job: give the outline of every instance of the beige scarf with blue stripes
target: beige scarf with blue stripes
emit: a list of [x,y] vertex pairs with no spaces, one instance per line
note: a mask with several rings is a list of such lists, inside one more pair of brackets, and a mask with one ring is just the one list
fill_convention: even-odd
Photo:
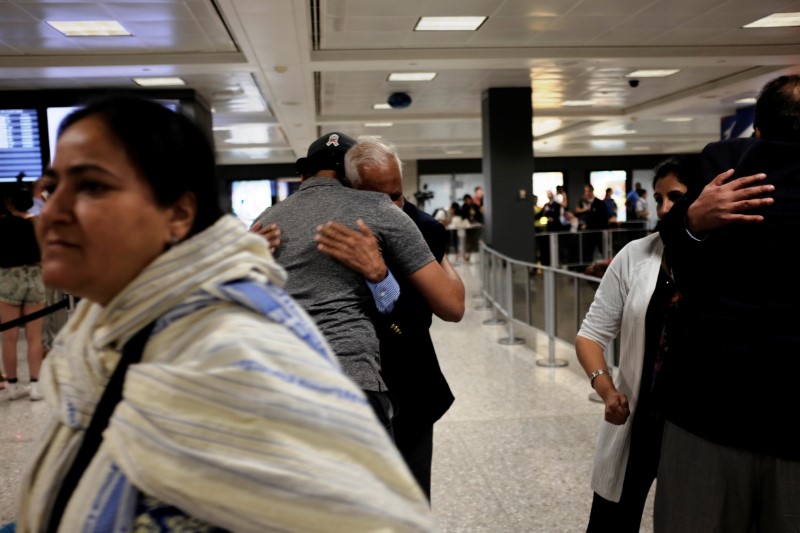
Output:
[[[114,413],[101,446],[69,502],[60,531],[131,531],[137,496],[144,493],[214,526],[234,531],[430,531],[434,528],[428,504],[359,390],[340,370],[332,353],[307,315],[279,290],[285,273],[270,257],[263,239],[247,232],[238,220],[226,216],[212,227],[164,253],[104,308],[83,300],[58,337],[43,369],[42,383],[53,417],[23,482],[18,525],[19,532],[42,531],[61,482],[126,341],[151,321],[160,319],[147,344],[140,364],[132,365],[127,374],[122,399]],[[265,308],[256,313],[247,303],[249,295],[229,284],[238,280],[258,292],[267,291]]]

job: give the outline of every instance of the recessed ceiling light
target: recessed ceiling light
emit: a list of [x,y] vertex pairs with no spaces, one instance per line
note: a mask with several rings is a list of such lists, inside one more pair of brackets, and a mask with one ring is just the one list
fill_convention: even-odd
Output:
[[465,152],[462,150],[447,150],[446,149],[445,154],[450,155],[455,155],[462,154]]
[[456,17],[421,17],[414,29],[416,31],[476,31],[483,23],[488,18],[484,16],[460,16]]
[[549,118],[547,119],[534,119],[532,129],[534,138],[556,130],[562,126],[562,120],[557,118]]
[[129,36],[133,35],[118,22],[114,20],[106,20],[104,21],[46,21],[46,23],[61,33],[68,37],[87,36]]
[[377,103],[372,106],[372,109],[377,110],[385,110],[392,109],[390,105],[387,103]]
[[775,13],[763,18],[757,20],[742,27],[744,28],[758,28],[781,27],[785,27],[800,26],[800,12],[789,12],[787,13]]
[[182,86],[186,85],[185,81],[177,77],[152,77],[148,78],[133,78],[133,81],[137,84],[143,87],[168,86]]
[[626,77],[631,78],[653,78],[666,77],[680,72],[680,69],[644,69],[642,70],[637,70],[626,75]]
[[734,103],[742,105],[750,105],[755,104],[757,100],[753,97],[748,97],[750,98],[744,98],[736,100]]
[[437,73],[433,72],[402,72],[398,73],[391,73],[388,78],[388,81],[431,81],[436,77]]
[[625,147],[625,141],[619,140],[593,140],[589,142],[593,148],[602,149],[621,149]]
[[369,122],[364,124],[365,127],[389,127],[393,126],[393,122]]
[[576,107],[585,106],[591,106],[595,103],[591,100],[569,100],[562,102],[562,106]]
[[629,135],[636,134],[638,131],[631,129],[627,129],[623,126],[613,126],[595,130],[591,132],[591,136],[606,136]]
[[694,120],[694,118],[690,117],[668,117],[663,119],[664,122],[676,122],[674,123],[683,122],[690,122]]

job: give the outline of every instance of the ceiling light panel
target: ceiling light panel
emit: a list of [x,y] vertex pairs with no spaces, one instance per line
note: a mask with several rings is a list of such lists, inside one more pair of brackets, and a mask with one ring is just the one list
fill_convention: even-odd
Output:
[[70,37],[83,37],[120,36],[129,36],[133,35],[118,22],[113,20],[105,20],[103,21],[46,21],[46,23],[64,35]]
[[679,69],[643,69],[641,70],[637,70],[626,75],[626,77],[631,78],[658,78],[670,76],[679,72]]
[[421,17],[414,29],[416,31],[476,31],[483,23],[488,18],[484,16],[462,16],[458,17]]
[[387,81],[430,81],[434,79],[438,74],[434,72],[400,72],[398,73],[390,73]]
[[149,78],[133,78],[133,81],[137,84],[143,87],[153,87],[176,86],[182,86],[187,85],[183,79],[176,77],[151,77]]
[[372,109],[377,110],[388,110],[392,109],[390,105],[387,103],[377,103],[372,106]]
[[279,140],[270,135],[270,128],[264,124],[238,124],[228,126],[214,127],[213,129],[221,138],[224,143],[245,145],[252,144],[266,144]]
[[767,28],[800,26],[800,12],[789,12],[787,13],[775,13],[763,18],[757,20],[742,27],[744,28]]

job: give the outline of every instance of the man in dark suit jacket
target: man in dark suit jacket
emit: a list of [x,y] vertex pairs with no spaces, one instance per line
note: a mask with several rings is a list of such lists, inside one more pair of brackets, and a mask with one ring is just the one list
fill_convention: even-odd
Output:
[[[400,296],[390,313],[383,315],[376,314],[375,321],[381,344],[380,348],[382,375],[397,406],[397,413],[393,420],[394,437],[398,448],[416,479],[429,499],[430,493],[433,435],[433,425],[449,408],[455,399],[440,368],[429,331],[432,321],[432,311],[421,294],[406,279],[398,279]],[[401,164],[392,146],[371,137],[361,137],[345,158],[345,168],[348,179],[354,188],[386,193],[417,225],[435,257],[449,274],[461,281],[446,258],[447,231],[441,223],[403,198]],[[363,273],[375,268],[372,264],[376,257],[380,258],[375,240],[366,234],[340,228],[326,235],[327,228],[322,228],[321,234],[334,238],[347,231],[348,246],[342,248],[347,253],[329,253],[350,268]],[[362,248],[371,248],[370,252],[362,252]]]
[[594,254],[597,250],[602,257],[603,248],[602,244],[603,234],[595,230],[603,230],[608,228],[608,212],[605,203],[594,195],[594,187],[590,184],[584,184],[582,200],[575,209],[575,214],[577,214],[582,221],[580,229],[588,231],[582,235],[582,262],[590,264],[594,262]]
[[[391,313],[379,318],[377,329],[381,343],[382,373],[393,399],[397,401],[398,412],[393,420],[395,441],[409,467],[429,499],[432,459],[433,425],[449,408],[455,399],[440,368],[429,331],[432,321],[432,311],[418,291],[402,277],[398,282],[401,288],[400,297]],[[418,227],[438,262],[446,261],[445,254],[448,236],[447,231],[441,223],[406,200],[402,208]]]
[[659,375],[656,394],[666,419],[653,524],[659,531],[735,531],[746,525],[751,531],[790,531],[799,528],[798,497],[800,490],[800,437],[792,420],[797,420],[797,378],[800,373],[800,335],[796,324],[800,311],[800,285],[794,244],[800,230],[800,75],[779,77],[764,86],[755,108],[755,138],[730,140],[709,144],[700,156],[697,179],[707,184],[693,202],[691,196],[675,204],[660,226],[666,254],[682,299],[666,336],[669,350]]

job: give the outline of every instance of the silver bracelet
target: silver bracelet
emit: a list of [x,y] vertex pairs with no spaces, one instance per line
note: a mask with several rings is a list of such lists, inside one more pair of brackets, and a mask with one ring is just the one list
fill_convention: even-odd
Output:
[[590,384],[593,388],[593,383],[596,378],[601,375],[609,375],[610,377],[610,373],[608,370],[602,369],[598,369],[590,374]]

